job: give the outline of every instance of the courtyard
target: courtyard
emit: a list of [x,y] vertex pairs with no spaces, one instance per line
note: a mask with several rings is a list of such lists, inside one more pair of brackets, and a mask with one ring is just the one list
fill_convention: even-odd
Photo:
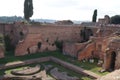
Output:
[[[50,52],[44,52],[35,54],[31,54],[19,57],[9,56],[5,57],[7,58],[0,59],[1,64],[7,64],[5,65],[12,63],[26,61],[28,60],[40,58],[52,56],[58,59],[71,64],[81,68],[88,71],[92,72],[100,76],[107,74],[108,72],[101,73],[98,71],[102,68],[100,67],[98,67],[97,64],[97,60],[96,58],[94,63],[90,63],[89,61],[83,62],[84,61],[79,61],[75,58],[68,56],[64,55],[59,51],[52,51]],[[52,65],[52,68],[55,69],[56,72],[56,69],[58,69],[57,71],[63,72],[64,75],[65,74],[66,74],[70,76],[78,78],[84,80],[92,80],[91,77],[88,76],[81,73],[81,75],[79,72],[79,74],[75,71],[71,69],[69,69],[65,66],[61,64],[59,64],[56,62],[54,61],[57,61],[53,59],[52,61],[45,61],[41,62],[42,60],[40,62],[38,61],[33,61],[36,63],[25,64],[25,62],[23,66],[23,64],[21,65],[17,65],[15,68],[15,66],[11,68],[1,69],[0,74],[2,76],[6,74],[8,74],[12,71],[10,70],[16,69],[20,69],[24,67],[29,66],[29,67],[37,65],[39,62],[39,65]],[[50,73],[50,70],[49,70],[46,72],[48,76],[52,77]],[[61,74],[63,74],[61,73],[59,73]],[[53,71],[54,73],[54,70]]]

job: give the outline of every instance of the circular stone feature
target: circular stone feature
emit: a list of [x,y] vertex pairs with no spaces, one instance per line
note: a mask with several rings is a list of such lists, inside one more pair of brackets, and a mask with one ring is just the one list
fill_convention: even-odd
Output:
[[40,71],[40,65],[36,65],[35,67],[28,67],[24,68],[21,70],[14,70],[10,72],[14,75],[31,75],[36,73]]

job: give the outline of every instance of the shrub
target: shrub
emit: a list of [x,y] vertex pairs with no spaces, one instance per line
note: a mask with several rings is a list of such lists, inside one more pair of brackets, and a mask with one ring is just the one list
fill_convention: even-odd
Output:
[[11,40],[9,35],[5,35],[4,37],[5,47],[6,51],[14,51],[15,47],[11,44]]
[[55,43],[56,46],[61,52],[63,48],[63,41],[60,41],[56,40]]
[[89,40],[90,36],[93,36],[93,31],[89,28],[84,27],[80,32],[80,35],[82,39],[83,40],[79,42],[85,42]]

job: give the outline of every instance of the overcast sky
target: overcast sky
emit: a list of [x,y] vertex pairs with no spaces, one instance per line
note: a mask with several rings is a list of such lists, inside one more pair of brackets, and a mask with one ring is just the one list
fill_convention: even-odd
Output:
[[[34,9],[34,13],[32,17],[32,18],[36,19],[35,18],[49,19],[64,20],[69,20],[67,19],[74,20],[80,20],[82,21],[87,20],[91,20],[92,18],[93,13],[94,9],[97,9],[98,11],[98,17],[101,18],[105,16],[103,15],[107,15],[105,14],[112,16],[118,14],[119,16],[120,12],[120,0],[33,0]],[[23,11],[24,0],[0,0],[0,16],[22,16],[22,17],[24,16]]]

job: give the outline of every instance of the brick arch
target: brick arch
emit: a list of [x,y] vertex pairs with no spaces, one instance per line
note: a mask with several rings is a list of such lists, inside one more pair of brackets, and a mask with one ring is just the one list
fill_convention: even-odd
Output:
[[110,50],[106,50],[104,57],[104,61],[103,68],[108,71],[112,71],[116,69],[116,61],[117,51],[116,50],[108,49]]

